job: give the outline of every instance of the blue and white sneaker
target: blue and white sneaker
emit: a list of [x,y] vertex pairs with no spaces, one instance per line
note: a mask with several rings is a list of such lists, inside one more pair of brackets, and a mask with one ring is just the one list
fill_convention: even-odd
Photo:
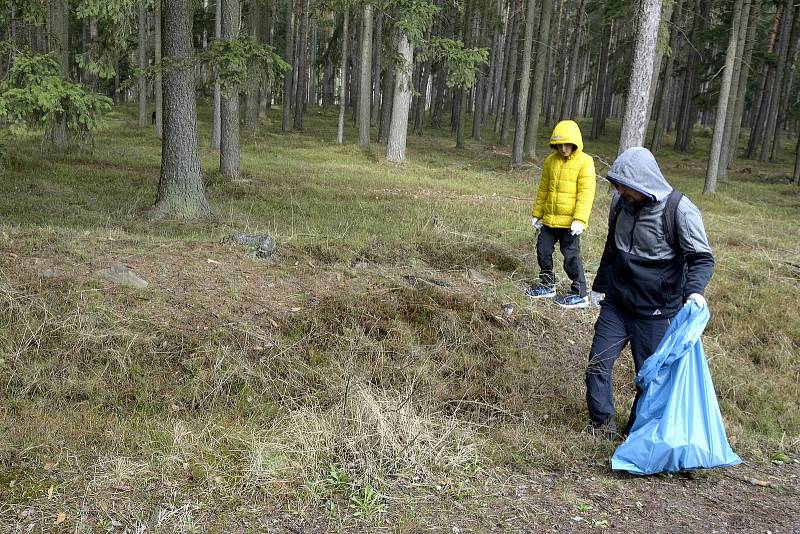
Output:
[[532,286],[526,289],[525,292],[526,295],[532,298],[551,298],[556,296],[555,286],[550,286],[541,285],[537,286]]
[[560,306],[564,308],[587,308],[589,304],[589,297],[581,297],[574,294],[570,294],[561,296],[555,298],[555,303]]

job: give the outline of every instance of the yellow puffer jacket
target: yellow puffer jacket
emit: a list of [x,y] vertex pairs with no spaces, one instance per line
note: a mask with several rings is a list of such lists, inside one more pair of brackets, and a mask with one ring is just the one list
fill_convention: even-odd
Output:
[[570,120],[565,120],[557,124],[550,138],[550,146],[555,149],[556,144],[574,144],[577,148],[566,159],[556,151],[545,159],[537,196],[532,211],[532,216],[540,219],[544,225],[555,228],[569,228],[574,219],[587,226],[594,198],[596,181],[594,163],[592,157],[584,153],[581,133],[578,124]]

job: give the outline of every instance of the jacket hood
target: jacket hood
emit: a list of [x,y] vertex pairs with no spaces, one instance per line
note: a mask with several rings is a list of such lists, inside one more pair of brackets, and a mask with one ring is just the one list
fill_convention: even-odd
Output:
[[551,135],[549,143],[551,147],[555,149],[555,145],[560,144],[572,144],[577,146],[577,150],[574,152],[583,152],[583,144],[581,132],[577,123],[571,120],[563,120],[556,125]]
[[631,147],[618,156],[607,173],[607,179],[612,182],[620,184],[648,196],[652,202],[659,202],[668,196],[673,189],[661,172],[656,160],[650,151],[643,147]]

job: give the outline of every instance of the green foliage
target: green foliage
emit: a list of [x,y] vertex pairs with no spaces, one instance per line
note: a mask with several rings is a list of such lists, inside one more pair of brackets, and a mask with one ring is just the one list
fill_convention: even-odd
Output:
[[396,22],[396,27],[407,35],[410,43],[415,46],[421,44],[426,30],[432,22],[434,16],[439,12],[439,7],[429,1],[423,0],[395,0],[388,3],[393,7],[399,10],[400,15]]
[[479,65],[487,62],[489,52],[487,48],[465,48],[463,41],[439,37],[435,37],[428,42],[426,50],[421,55],[428,58],[446,63],[448,76],[447,81],[447,87],[468,88],[474,83],[476,71]]
[[11,63],[6,78],[0,82],[0,117],[10,123],[13,131],[17,132],[31,128],[54,119],[65,119],[67,128],[71,131],[79,133],[95,130],[101,126],[103,114],[111,109],[112,102],[109,98],[88,91],[81,85],[61,78],[61,66],[54,54],[27,54],[6,46],[5,50],[10,53]]
[[133,33],[136,25],[136,9],[141,2],[146,0],[80,0],[75,3],[74,12],[79,20],[94,20],[99,30],[97,39],[88,50],[75,55],[75,60],[80,67],[95,73],[101,78],[106,79],[113,78],[115,73],[114,63],[116,58],[124,55],[131,45],[129,38]]

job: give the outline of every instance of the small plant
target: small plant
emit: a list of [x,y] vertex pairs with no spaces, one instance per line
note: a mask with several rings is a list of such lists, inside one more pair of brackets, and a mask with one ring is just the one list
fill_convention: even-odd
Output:
[[354,510],[352,514],[356,517],[366,517],[379,516],[386,512],[386,507],[381,501],[382,497],[380,493],[370,485],[366,484],[360,493],[351,495],[350,500],[350,508]]
[[350,486],[350,479],[346,472],[339,469],[334,465],[331,465],[327,476],[324,482],[327,489],[332,493],[343,493]]
[[579,513],[584,514],[588,513],[593,510],[592,506],[586,503],[578,503],[576,506],[576,511]]

